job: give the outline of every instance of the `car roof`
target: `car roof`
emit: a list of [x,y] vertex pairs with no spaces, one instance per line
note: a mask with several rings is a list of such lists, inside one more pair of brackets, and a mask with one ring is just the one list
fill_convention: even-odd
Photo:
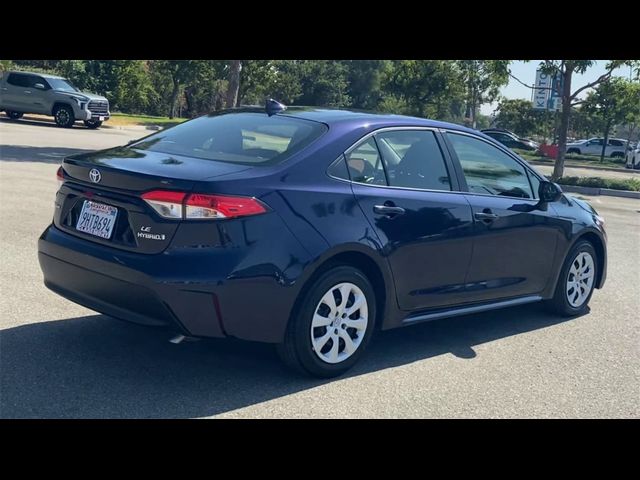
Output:
[[[457,124],[417,117],[357,110],[353,110],[300,106],[290,106],[276,115],[304,119],[323,123],[329,126],[346,126],[350,123],[354,126],[366,126],[380,128],[387,126],[412,126],[451,129],[482,135],[480,131]],[[231,110],[239,112],[246,112],[265,113],[264,107],[250,106],[252,107],[239,107]]]
[[7,72],[9,74],[16,73],[21,74],[25,74],[39,76],[44,78],[57,79],[64,79],[66,78],[60,76],[49,74],[37,72],[21,71],[16,70],[12,70]]

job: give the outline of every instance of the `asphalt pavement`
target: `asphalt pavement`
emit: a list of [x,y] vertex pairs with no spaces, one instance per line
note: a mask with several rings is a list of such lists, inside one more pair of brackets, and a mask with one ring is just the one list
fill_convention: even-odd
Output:
[[69,131],[46,124],[0,121],[0,351],[0,418],[81,418],[300,417],[466,418],[471,417],[640,417],[640,200],[608,197],[587,197],[605,219],[609,237],[609,272],[605,288],[594,293],[589,314],[570,319],[553,316],[536,304],[424,324],[378,334],[364,359],[345,377],[328,381],[305,379],[283,368],[270,345],[227,340],[210,340],[171,345],[168,332],[120,322],[75,305],[44,288],[36,254],[36,240],[52,218],[57,165],[64,154],[119,145],[146,134],[136,131],[74,128]]

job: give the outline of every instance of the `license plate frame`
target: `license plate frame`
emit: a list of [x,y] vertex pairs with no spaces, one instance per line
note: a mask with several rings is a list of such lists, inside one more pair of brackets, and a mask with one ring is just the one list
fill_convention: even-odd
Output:
[[113,206],[89,200],[84,200],[75,228],[79,232],[107,240],[111,239],[116,221],[118,216],[118,208]]

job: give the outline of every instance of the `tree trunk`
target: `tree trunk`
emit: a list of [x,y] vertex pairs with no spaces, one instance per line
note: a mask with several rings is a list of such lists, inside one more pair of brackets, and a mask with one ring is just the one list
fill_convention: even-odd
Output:
[[175,118],[178,97],[179,95],[179,86],[180,88],[179,82],[177,79],[173,79],[173,89],[171,97],[171,103],[169,117],[171,119]]
[[240,60],[232,60],[229,65],[230,69],[228,79],[228,86],[226,100],[226,107],[231,108],[235,107],[237,103],[238,94],[240,79],[240,73],[242,65]]
[[567,68],[563,75],[562,109],[560,120],[558,144],[558,155],[554,166],[554,170],[551,179],[552,181],[556,181],[562,177],[564,172],[564,164],[566,149],[568,128],[571,111],[571,82],[573,70],[572,68]]
[[601,164],[604,160],[604,155],[605,157],[607,142],[608,144],[609,133],[611,126],[612,120],[610,119],[606,122],[604,134],[603,144],[600,157]]

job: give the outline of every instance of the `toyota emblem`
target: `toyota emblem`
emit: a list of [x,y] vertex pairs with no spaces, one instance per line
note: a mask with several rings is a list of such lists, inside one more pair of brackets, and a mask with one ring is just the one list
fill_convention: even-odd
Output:
[[92,183],[97,183],[101,181],[101,175],[100,171],[94,168],[89,171],[89,177]]

